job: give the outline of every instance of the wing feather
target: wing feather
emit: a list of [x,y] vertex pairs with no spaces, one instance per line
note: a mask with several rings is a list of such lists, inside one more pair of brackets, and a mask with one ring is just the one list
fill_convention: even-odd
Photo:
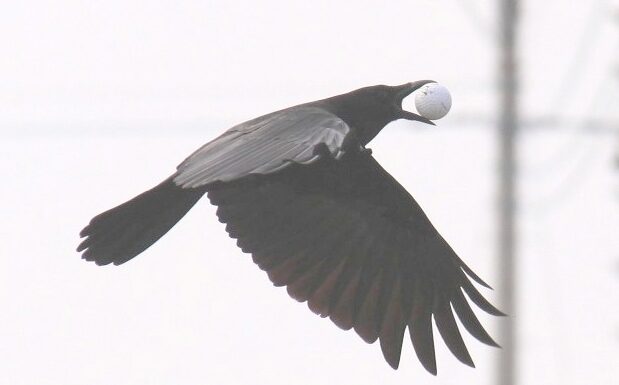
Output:
[[397,275],[391,291],[391,295],[387,298],[388,302],[379,335],[380,345],[385,359],[393,369],[397,369],[399,365],[403,339],[406,327],[406,322],[402,310],[401,293],[400,286],[401,278]]
[[421,286],[419,283],[415,292],[415,298],[413,302],[413,309],[410,317],[408,323],[410,338],[417,356],[420,361],[426,370],[435,375],[437,374],[437,369],[433,336],[433,332],[431,320],[431,308],[426,301],[426,295],[422,294]]
[[463,363],[474,368],[474,364],[463,341],[452,312],[449,302],[437,298],[433,313],[436,325],[439,332],[449,350]]

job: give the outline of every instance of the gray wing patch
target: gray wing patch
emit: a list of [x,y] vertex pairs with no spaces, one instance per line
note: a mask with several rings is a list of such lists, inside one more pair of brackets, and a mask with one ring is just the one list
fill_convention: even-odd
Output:
[[292,163],[308,164],[316,160],[321,156],[314,151],[317,145],[324,144],[333,157],[339,158],[343,140],[350,130],[347,124],[335,115],[317,107],[298,107],[277,112],[237,125],[196,151],[180,164],[173,179],[176,185],[186,188],[194,188],[218,181],[226,182],[238,179],[251,174],[269,174],[282,169]]

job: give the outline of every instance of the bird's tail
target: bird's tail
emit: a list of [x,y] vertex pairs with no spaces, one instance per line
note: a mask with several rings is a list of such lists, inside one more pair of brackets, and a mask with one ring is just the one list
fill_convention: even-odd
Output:
[[170,177],[160,184],[153,188],[118,206],[96,216],[90,222],[80,233],[80,237],[86,237],[77,248],[78,253],[83,251],[82,258],[100,265],[113,264],[118,265],[126,262],[141,253],[166,233],[187,213],[206,191],[202,188],[185,189],[176,185]]

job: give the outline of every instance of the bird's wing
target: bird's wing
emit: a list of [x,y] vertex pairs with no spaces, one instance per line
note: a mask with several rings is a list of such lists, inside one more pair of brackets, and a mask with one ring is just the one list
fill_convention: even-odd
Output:
[[343,140],[350,131],[348,125],[337,116],[317,107],[300,106],[269,114],[234,127],[199,149],[180,164],[174,177],[174,182],[181,187],[191,188],[205,185],[215,182],[226,182],[241,178],[251,174],[269,174],[280,170],[293,163],[311,164],[322,156],[326,151],[336,158],[340,157]]
[[279,173],[214,186],[208,193],[210,201],[218,206],[217,215],[242,250],[252,254],[254,260],[276,286],[287,286],[288,293],[298,301],[308,301],[309,308],[344,329],[352,328],[369,344],[379,339],[384,358],[393,368],[398,366],[406,326],[418,357],[426,369],[435,374],[436,368],[431,317],[449,349],[462,362],[473,365],[453,316],[452,307],[466,329],[479,340],[490,345],[496,345],[478,321],[464,295],[486,312],[496,315],[503,314],[490,304],[471,283],[470,278],[484,286],[488,286],[468,268],[436,230],[411,195],[367,153],[347,153],[339,160],[325,158],[311,165],[294,165]]

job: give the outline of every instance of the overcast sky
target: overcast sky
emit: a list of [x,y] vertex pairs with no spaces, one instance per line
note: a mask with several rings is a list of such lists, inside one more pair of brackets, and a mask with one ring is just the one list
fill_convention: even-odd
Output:
[[[418,364],[409,341],[405,341],[400,369],[394,372],[383,360],[379,346],[366,344],[352,332],[344,332],[289,298],[284,289],[272,287],[268,279],[228,237],[207,201],[200,202],[169,234],[138,258],[120,267],[99,267],[81,260],[75,251],[79,231],[94,215],[128,199],[164,179],[194,149],[232,125],[273,110],[378,83],[397,84],[430,77],[446,85],[453,95],[453,111],[434,128],[401,121],[388,126],[371,145],[378,160],[414,195],[439,230],[464,260],[494,287],[501,287],[496,272],[496,136],[492,123],[496,107],[496,14],[495,1],[315,1],[110,1],[21,1],[3,5],[0,15],[0,123],[2,163],[0,247],[0,383],[15,384],[287,384],[494,384],[494,367],[501,352],[464,336],[478,368],[471,369],[458,363],[437,338],[439,377],[432,377]],[[588,132],[582,122],[590,118],[617,122],[618,2],[596,0],[525,2],[521,19],[522,109],[526,120],[550,115],[569,120],[570,125],[529,129],[520,139],[519,309],[513,316],[519,325],[520,375],[523,384],[611,384],[619,375],[619,315],[617,311],[619,270],[619,182],[613,162],[617,155],[617,131]],[[494,336],[499,320],[478,313]],[[484,292],[500,306],[499,292]]]

